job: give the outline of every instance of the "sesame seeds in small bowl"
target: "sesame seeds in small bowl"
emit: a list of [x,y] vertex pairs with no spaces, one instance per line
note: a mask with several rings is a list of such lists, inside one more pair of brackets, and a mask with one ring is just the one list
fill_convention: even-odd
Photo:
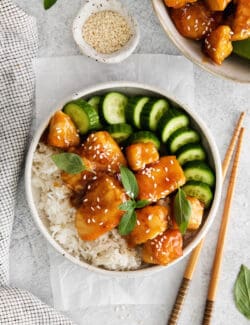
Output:
[[136,20],[130,15],[125,7],[118,0],[88,0],[79,12],[73,23],[73,35],[76,42],[82,52],[89,57],[104,63],[117,63],[122,61],[128,57],[133,52],[137,45],[139,40],[139,29]]

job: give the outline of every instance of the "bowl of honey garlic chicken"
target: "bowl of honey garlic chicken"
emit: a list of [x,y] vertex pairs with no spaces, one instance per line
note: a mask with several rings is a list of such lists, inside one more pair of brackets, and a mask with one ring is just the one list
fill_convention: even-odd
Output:
[[151,0],[156,14],[162,26],[169,37],[183,54],[190,60],[204,69],[225,78],[244,83],[250,83],[250,0]]
[[177,263],[194,248],[204,236],[211,225],[220,200],[221,186],[221,164],[216,145],[207,127],[192,111],[164,90],[141,84],[128,82],[111,82],[80,91],[76,97],[69,98],[54,109],[37,131],[30,146],[26,162],[25,180],[27,197],[34,219],[42,233],[54,248],[70,260],[88,269],[117,275],[142,274],[153,272]]

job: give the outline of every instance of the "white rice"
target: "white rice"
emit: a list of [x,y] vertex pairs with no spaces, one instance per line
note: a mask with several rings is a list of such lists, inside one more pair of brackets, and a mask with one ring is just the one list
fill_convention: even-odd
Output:
[[129,270],[138,269],[141,265],[141,259],[137,250],[129,248],[125,240],[119,235],[116,228],[93,241],[84,241],[79,238],[74,222],[76,209],[70,203],[71,190],[62,182],[60,175],[60,171],[51,159],[51,155],[59,151],[40,142],[34,155],[32,171],[32,185],[34,193],[39,192],[38,198],[34,195],[38,211],[40,215],[48,218],[49,222],[49,228],[54,239],[67,251],[73,256],[90,264],[112,270]]

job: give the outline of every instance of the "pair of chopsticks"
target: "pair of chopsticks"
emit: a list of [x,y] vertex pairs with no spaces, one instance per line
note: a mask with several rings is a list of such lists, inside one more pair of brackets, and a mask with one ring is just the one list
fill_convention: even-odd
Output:
[[[203,319],[203,325],[210,325],[213,310],[213,306],[215,301],[218,282],[221,268],[222,260],[230,214],[230,210],[234,191],[242,143],[244,132],[244,128],[242,128],[243,121],[245,116],[245,112],[242,112],[237,123],[224,159],[222,166],[223,181],[225,179],[236,144],[238,139],[238,143],[234,160],[225,202],[221,225],[217,242],[217,246],[213,264],[206,304]],[[186,267],[183,279],[176,298],[170,317],[168,321],[168,325],[176,325],[191,281],[198,262],[201,250],[205,239],[203,239],[193,251]]]

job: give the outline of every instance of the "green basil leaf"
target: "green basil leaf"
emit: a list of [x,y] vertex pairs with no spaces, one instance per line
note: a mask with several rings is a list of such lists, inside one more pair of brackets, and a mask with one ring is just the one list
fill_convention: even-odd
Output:
[[119,230],[120,235],[126,235],[130,233],[134,228],[136,224],[136,215],[135,211],[131,209],[131,210],[126,211],[121,220],[118,227],[118,232]]
[[57,1],[58,0],[44,0],[44,9],[46,9],[46,10],[53,6]]
[[55,154],[51,156],[51,157],[53,161],[57,166],[60,169],[68,173],[69,174],[77,174],[85,170],[85,167],[81,158],[77,154],[71,153],[58,153],[60,154]]
[[235,303],[238,309],[246,318],[250,319],[250,269],[243,265],[241,265],[241,268],[236,280],[234,287],[234,295]]
[[185,234],[188,224],[191,214],[191,206],[189,201],[187,200],[185,192],[181,189],[179,188],[174,200],[174,215],[177,223],[182,234]]
[[132,171],[130,171],[127,167],[123,166],[120,167],[121,179],[122,183],[125,189],[127,194],[133,199],[134,199],[138,196],[139,190],[136,178]]
[[129,200],[125,202],[120,205],[119,204],[119,209],[125,211],[132,209],[134,209],[136,206],[136,202],[132,200]]
[[142,208],[150,204],[151,203],[147,200],[140,200],[136,202],[136,208]]

